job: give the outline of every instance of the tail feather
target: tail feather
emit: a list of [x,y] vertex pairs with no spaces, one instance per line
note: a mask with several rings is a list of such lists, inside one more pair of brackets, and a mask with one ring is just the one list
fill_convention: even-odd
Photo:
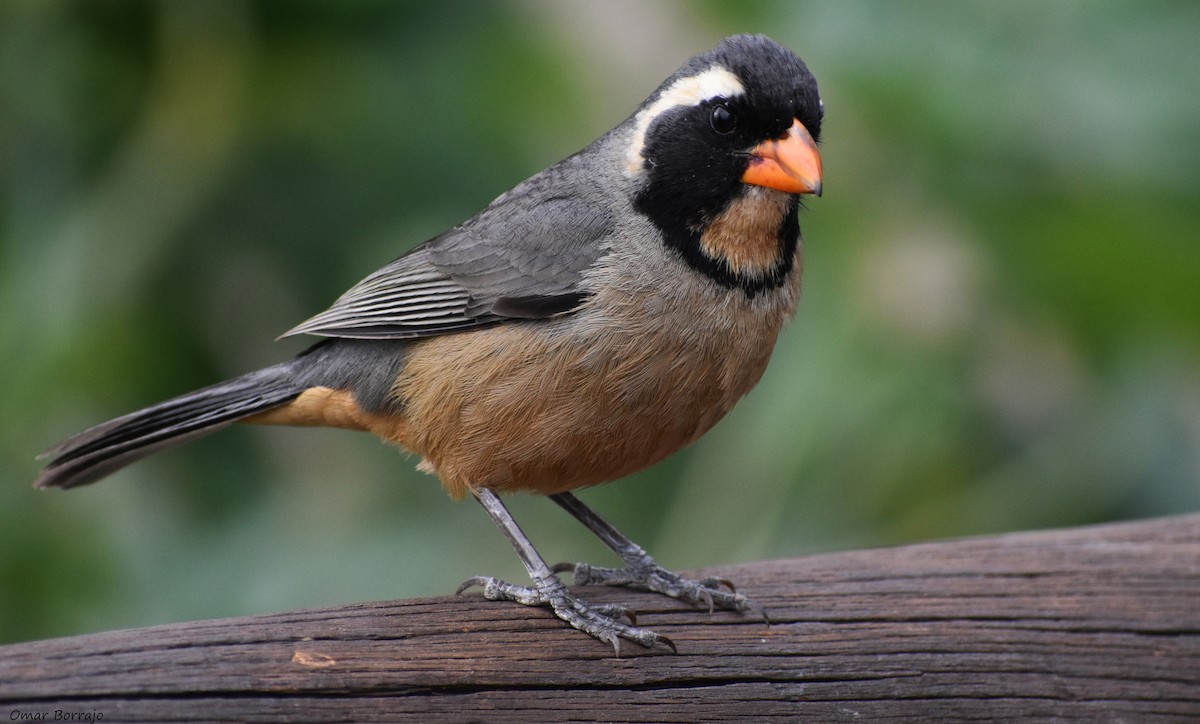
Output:
[[305,389],[297,382],[288,362],[207,387],[100,424],[71,437],[39,456],[50,460],[34,484],[40,488],[71,488],[94,482],[108,474],[150,454],[212,432],[243,418],[290,402]]

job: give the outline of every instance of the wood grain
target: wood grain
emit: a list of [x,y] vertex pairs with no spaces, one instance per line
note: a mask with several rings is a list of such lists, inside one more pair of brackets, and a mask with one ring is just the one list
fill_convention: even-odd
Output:
[[679,655],[627,645],[616,659],[610,647],[566,628],[548,613],[470,596],[375,603],[119,631],[0,647],[0,716],[61,711],[102,721],[538,721],[898,720],[1051,718],[1113,721],[1200,719],[1200,514],[1135,523],[969,539],[748,564],[706,571],[732,579],[770,611],[772,626],[729,613],[706,614],[651,594],[606,589],[587,592],[590,599],[634,606],[642,623],[675,640]]

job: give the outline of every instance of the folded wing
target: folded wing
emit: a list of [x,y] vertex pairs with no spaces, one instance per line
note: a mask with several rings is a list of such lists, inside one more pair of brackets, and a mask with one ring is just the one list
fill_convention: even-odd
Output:
[[588,296],[580,286],[583,273],[600,255],[612,224],[607,213],[593,204],[560,196],[537,200],[536,187],[524,191],[519,186],[474,219],[416,248],[373,273],[339,297],[330,308],[288,331],[284,336],[307,334],[330,337],[405,339],[434,335],[515,319],[542,319],[571,312]]

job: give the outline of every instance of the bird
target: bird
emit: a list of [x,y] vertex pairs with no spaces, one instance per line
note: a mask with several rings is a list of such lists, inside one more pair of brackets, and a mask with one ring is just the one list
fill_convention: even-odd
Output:
[[[795,52],[763,35],[733,35],[684,63],[620,124],[580,151],[521,182],[474,216],[403,254],[352,286],[326,309],[283,334],[318,337],[305,351],[285,361],[124,415],[71,436],[49,450],[35,487],[68,489],[94,482],[136,460],[237,423],[327,427],[366,431],[421,457],[417,468],[436,476],[453,499],[476,498],[514,549],[531,578],[528,586],[480,575],[468,579],[457,593],[478,585],[486,599],[550,608],[560,620],[620,651],[621,641],[677,649],[668,637],[637,625],[634,613],[620,606],[590,604],[574,591],[586,585],[613,585],[657,592],[697,606],[766,614],[724,579],[689,580],[659,565],[648,553],[583,503],[572,491],[615,480],[650,466],[700,438],[760,381],[781,330],[798,308],[802,267],[801,196],[822,194],[823,174],[819,145],[824,109],[815,78]],[[617,569],[568,562],[550,567],[520,528],[500,496],[520,492],[546,495],[600,538],[625,564]],[[572,589],[559,576],[573,572]]]

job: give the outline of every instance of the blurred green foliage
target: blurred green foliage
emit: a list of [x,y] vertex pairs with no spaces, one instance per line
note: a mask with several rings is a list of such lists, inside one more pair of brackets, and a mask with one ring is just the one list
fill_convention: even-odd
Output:
[[[614,126],[679,63],[732,32],[764,31],[802,54],[820,80],[827,111],[824,150],[827,193],[806,211],[806,296],[761,385],[702,442],[653,469],[584,495],[667,565],[678,568],[928,538],[1166,514],[1200,509],[1200,4],[1189,2],[795,2],[604,3],[107,1],[0,3],[0,641],[379,598],[443,594],[472,573],[523,577],[515,558],[475,505],[455,505],[403,455],[365,436],[329,430],[237,428],[134,466],[100,485],[66,493],[32,491],[36,451],[94,422],[290,355],[304,342],[270,340],[398,253],[474,213],[496,195]],[[513,508],[550,559],[608,559],[589,534],[544,500],[520,497]]]

